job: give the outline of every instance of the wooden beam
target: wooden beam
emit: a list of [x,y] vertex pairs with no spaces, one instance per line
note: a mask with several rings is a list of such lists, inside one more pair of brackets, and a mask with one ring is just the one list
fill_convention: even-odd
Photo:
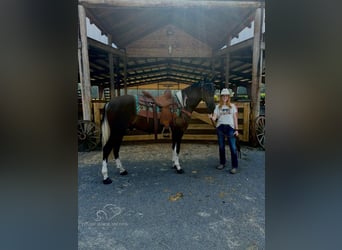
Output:
[[130,7],[149,8],[153,7],[154,8],[168,8],[172,7],[181,8],[196,8],[200,7],[207,8],[220,8],[224,7],[237,8],[258,8],[264,6],[264,2],[256,1],[229,1],[207,0],[79,0],[79,3],[87,7],[95,7],[93,8],[102,7]]
[[82,102],[83,120],[90,120],[92,119],[91,114],[92,114],[91,107],[91,89],[90,76],[89,61],[87,41],[86,20],[86,16],[84,7],[80,5],[78,6],[79,20],[80,29],[81,47],[81,52],[82,70],[80,74],[82,73],[83,77],[80,78],[84,80],[81,83],[82,89],[81,87]]
[[253,38],[246,40],[237,44],[232,45],[228,50],[228,48],[228,47],[219,50],[215,53],[214,54],[215,57],[219,56],[223,56],[228,53],[228,51],[231,53],[241,49],[243,49],[247,47],[252,47],[253,43]]
[[186,78],[182,78],[175,76],[171,77],[173,76],[167,77],[169,76],[162,76],[158,77],[154,77],[148,78],[144,80],[140,79],[132,80],[129,81],[128,87],[138,86],[143,85],[154,83],[170,82],[181,83],[190,85],[196,82],[198,82],[198,79],[194,80],[190,80]]
[[125,53],[118,49],[116,49],[109,45],[104,44],[100,42],[88,37],[88,43],[89,45],[94,47],[105,51],[114,55],[121,56],[119,57],[124,57],[125,55]]
[[92,13],[91,10],[87,9],[86,10],[86,16],[88,16],[90,23],[94,23],[97,27],[98,28],[100,29],[102,35],[103,34],[107,34],[105,35],[109,34],[108,30],[106,30],[105,26],[102,21],[103,20],[99,20],[99,18]]
[[231,33],[232,37],[238,35],[241,31],[247,27],[250,27],[254,17],[255,11],[257,9],[250,9],[250,11],[246,14],[244,18],[240,19],[243,21],[239,21],[235,28],[232,31],[231,29]]

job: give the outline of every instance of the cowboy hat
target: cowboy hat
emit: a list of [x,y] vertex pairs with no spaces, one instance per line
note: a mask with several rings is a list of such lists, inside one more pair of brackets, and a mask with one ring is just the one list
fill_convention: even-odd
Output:
[[223,88],[220,94],[221,95],[230,95],[228,96],[233,97],[234,96],[234,92],[231,90],[233,89]]

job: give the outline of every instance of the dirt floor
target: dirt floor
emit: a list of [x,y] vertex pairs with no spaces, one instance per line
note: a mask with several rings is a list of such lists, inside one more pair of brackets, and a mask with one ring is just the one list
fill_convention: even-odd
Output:
[[79,249],[265,249],[265,151],[258,148],[252,148],[242,145],[242,156],[239,160],[239,173],[233,175],[229,174],[230,164],[229,150],[227,146],[228,163],[226,168],[222,170],[214,169],[218,164],[218,144],[208,144],[190,143],[182,144],[180,162],[185,172],[184,174],[178,174],[172,168],[171,155],[171,145],[166,143],[130,144],[122,145],[120,153],[121,161],[129,174],[121,177],[111,158],[109,162],[109,175],[114,182],[109,185],[103,185],[101,173],[102,151],[79,152],[79,223],[78,227],[79,235]]

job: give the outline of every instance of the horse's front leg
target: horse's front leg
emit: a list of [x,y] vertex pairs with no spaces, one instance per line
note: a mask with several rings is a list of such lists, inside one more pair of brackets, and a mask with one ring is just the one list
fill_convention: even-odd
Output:
[[182,134],[175,134],[174,136],[173,134],[172,147],[172,156],[173,168],[176,168],[177,173],[182,174],[180,173],[184,173],[184,171],[181,167],[179,162],[180,144],[182,136]]

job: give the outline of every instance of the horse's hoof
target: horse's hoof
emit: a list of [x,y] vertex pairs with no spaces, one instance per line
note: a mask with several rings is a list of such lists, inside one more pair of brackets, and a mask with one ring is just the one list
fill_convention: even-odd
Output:
[[184,170],[182,169],[178,170],[177,168],[177,173],[180,174],[184,173]]
[[112,182],[112,181],[108,176],[104,181],[103,179],[103,184],[111,184]]
[[127,175],[128,173],[126,170],[122,172],[121,171],[120,175]]
[[173,169],[177,169],[176,165],[173,165],[172,169],[173,167]]

